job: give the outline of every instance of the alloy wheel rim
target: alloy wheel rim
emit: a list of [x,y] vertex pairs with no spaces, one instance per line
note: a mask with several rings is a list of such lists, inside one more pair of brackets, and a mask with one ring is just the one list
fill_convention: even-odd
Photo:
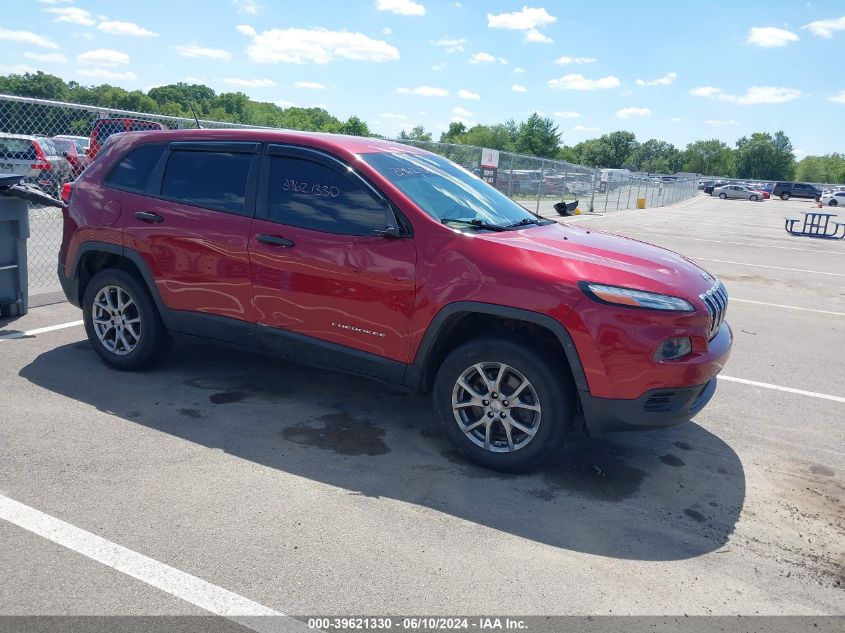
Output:
[[95,333],[101,344],[110,352],[119,356],[126,356],[136,349],[141,339],[142,334],[140,310],[134,300],[126,290],[118,286],[105,286],[95,296],[92,307],[92,321]]
[[452,406],[454,418],[462,433],[477,446],[494,453],[508,453],[523,449],[536,436],[541,420],[541,405],[536,390],[527,378],[516,369],[504,363],[492,362],[482,362],[465,369],[455,383],[452,393]]

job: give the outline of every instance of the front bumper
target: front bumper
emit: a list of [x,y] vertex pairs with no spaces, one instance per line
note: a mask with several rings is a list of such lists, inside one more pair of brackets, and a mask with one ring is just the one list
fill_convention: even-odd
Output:
[[630,400],[599,398],[584,392],[579,393],[587,430],[591,434],[600,434],[617,431],[644,430],[667,427],[688,421],[704,408],[714,394],[717,386],[717,379],[715,375],[705,384],[691,387],[677,388],[663,388],[650,390],[637,399]]

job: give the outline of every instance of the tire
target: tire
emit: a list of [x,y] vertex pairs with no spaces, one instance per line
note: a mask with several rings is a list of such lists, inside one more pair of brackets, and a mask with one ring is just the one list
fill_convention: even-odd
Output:
[[751,195],[750,198],[751,201],[755,201],[755,202],[759,200],[759,197],[756,195]]
[[828,206],[834,207],[838,206],[838,201],[835,199],[831,199]]
[[[84,325],[89,340],[94,350],[107,364],[116,369],[130,371],[144,369],[164,357],[170,348],[171,340],[162,322],[156,307],[145,286],[134,275],[118,269],[105,269],[94,276],[86,287],[82,303]],[[98,318],[95,324],[95,311]]]
[[726,194],[723,192],[719,194],[719,198],[723,200],[727,198],[727,194]]
[[[547,354],[531,340],[519,337],[490,336],[484,335],[465,342],[448,355],[438,370],[433,391],[434,406],[443,431],[455,448],[472,461],[484,467],[505,472],[517,472],[535,468],[544,462],[560,444],[575,415],[575,396],[569,370],[561,360]],[[520,393],[515,401],[507,397],[520,387]],[[494,391],[497,379],[501,379],[501,393]],[[506,419],[510,428],[510,441],[504,424]],[[461,383],[473,389],[474,393],[465,388]],[[485,372],[483,379],[479,368]]]
[[781,194],[780,197],[782,200],[787,201],[790,199],[790,194],[789,192],[785,192]]

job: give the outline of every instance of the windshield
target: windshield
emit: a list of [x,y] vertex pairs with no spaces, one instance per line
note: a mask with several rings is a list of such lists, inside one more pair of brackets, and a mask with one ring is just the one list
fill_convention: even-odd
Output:
[[433,155],[392,152],[388,153],[369,153],[360,155],[365,161],[418,205],[427,215],[444,222],[463,222],[483,226],[511,227],[525,224],[546,223],[477,177],[443,157]]

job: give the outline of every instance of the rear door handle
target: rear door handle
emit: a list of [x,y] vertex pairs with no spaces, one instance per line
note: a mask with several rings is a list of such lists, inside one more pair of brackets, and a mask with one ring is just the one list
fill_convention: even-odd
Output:
[[296,244],[293,241],[280,236],[271,235],[265,234],[260,234],[256,237],[258,241],[266,244],[274,246],[286,247],[292,247]]
[[149,212],[136,212],[134,215],[136,219],[140,220],[147,223],[160,223],[164,221],[163,217],[155,213]]

